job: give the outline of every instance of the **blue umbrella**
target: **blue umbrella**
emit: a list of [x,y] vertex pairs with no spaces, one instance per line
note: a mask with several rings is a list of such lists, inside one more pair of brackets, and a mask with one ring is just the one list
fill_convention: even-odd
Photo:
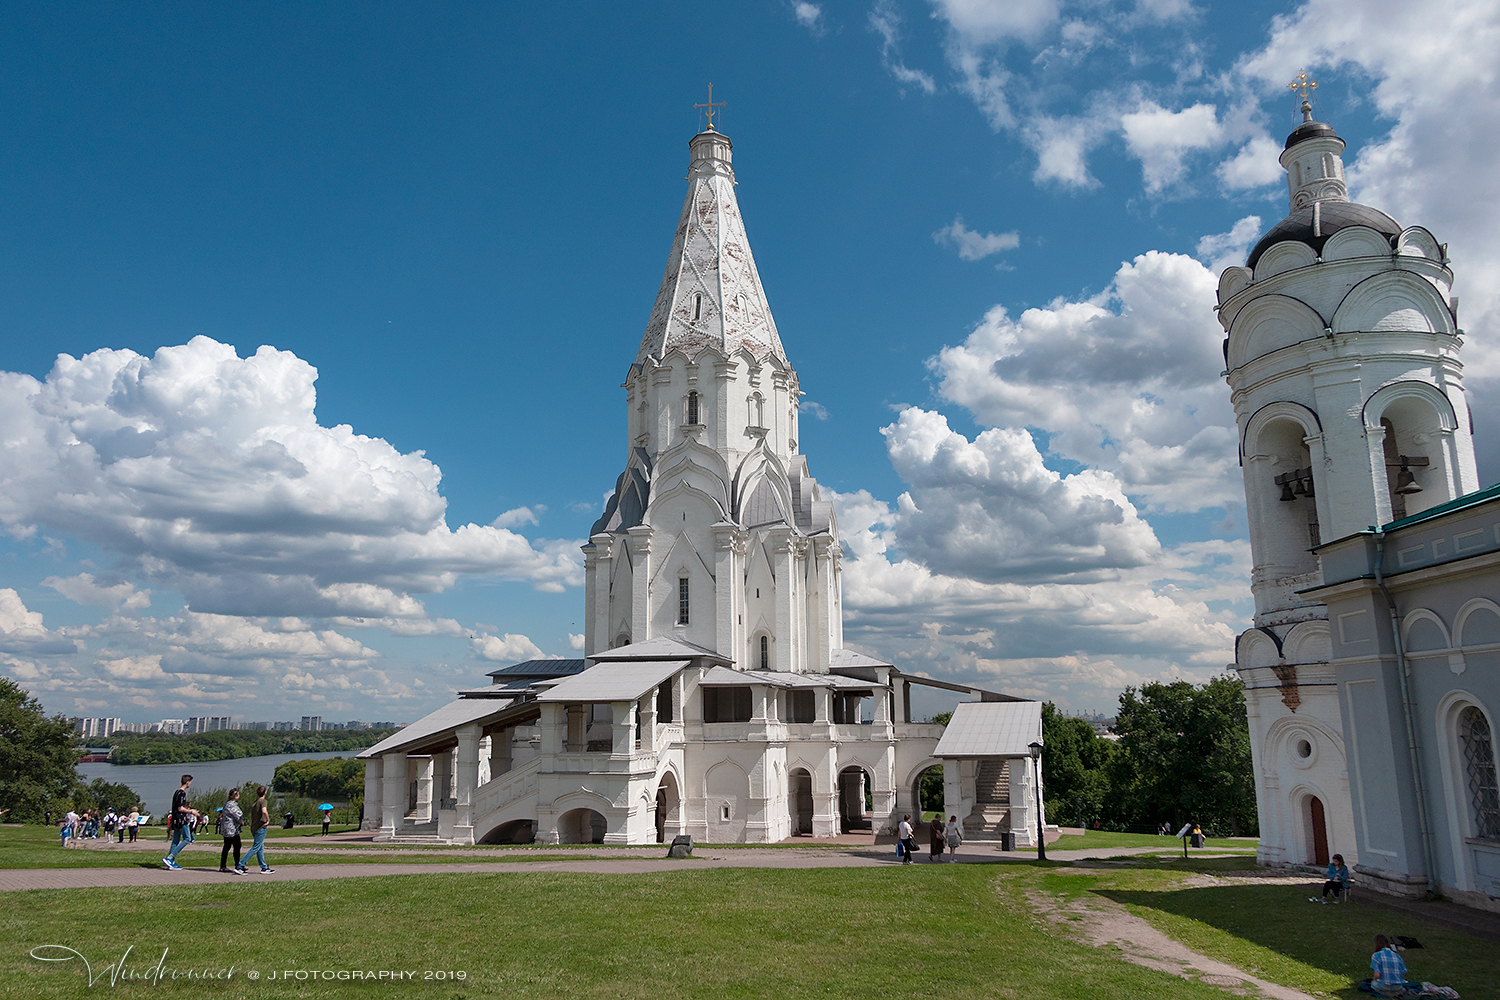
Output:
[[325,811],[330,811],[334,808],[333,804],[325,803],[318,806],[317,809]]

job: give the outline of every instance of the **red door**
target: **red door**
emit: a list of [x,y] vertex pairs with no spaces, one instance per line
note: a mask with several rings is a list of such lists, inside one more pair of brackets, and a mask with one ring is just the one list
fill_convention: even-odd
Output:
[[1330,861],[1328,845],[1324,807],[1320,799],[1314,796],[1309,799],[1313,837],[1314,862],[1320,866],[1326,866]]

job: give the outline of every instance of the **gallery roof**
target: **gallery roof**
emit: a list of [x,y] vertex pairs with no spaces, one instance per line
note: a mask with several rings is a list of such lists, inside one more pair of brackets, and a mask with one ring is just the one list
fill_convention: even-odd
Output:
[[633,661],[599,664],[575,676],[567,678],[539,694],[536,700],[540,703],[573,702],[589,702],[593,703],[631,701],[641,697],[688,665],[688,660]]
[[933,753],[933,757],[951,759],[995,757],[1009,758],[1030,756],[1029,744],[1041,740],[1041,703],[1033,701],[1011,701],[1007,702],[968,702],[959,704]]

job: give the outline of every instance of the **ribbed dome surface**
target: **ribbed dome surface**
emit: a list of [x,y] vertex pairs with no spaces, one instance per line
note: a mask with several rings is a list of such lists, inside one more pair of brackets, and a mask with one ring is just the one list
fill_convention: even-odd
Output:
[[[1282,220],[1262,237],[1250,252],[1246,265],[1253,269],[1264,252],[1277,243],[1290,240],[1302,241],[1320,253],[1328,238],[1341,229],[1351,226],[1366,226],[1388,237],[1394,237],[1402,231],[1400,225],[1389,216],[1377,209],[1347,201],[1323,201],[1297,210]],[[1318,210],[1317,226],[1314,225],[1314,209]]]

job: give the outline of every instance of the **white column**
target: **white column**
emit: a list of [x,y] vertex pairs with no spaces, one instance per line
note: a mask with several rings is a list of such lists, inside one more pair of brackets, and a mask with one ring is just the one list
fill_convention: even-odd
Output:
[[[656,699],[658,689],[652,689],[637,704],[637,711],[639,715],[641,739],[640,748],[641,752],[646,755],[653,755],[655,751],[655,731],[657,723]],[[668,683],[664,681],[662,687]]]
[[742,619],[744,603],[739,597],[743,583],[742,558],[746,551],[746,532],[729,522],[720,522],[713,525],[715,545],[715,572],[716,638],[717,652],[732,659],[736,667],[744,667],[743,658],[745,654],[743,647],[745,626]]
[[387,839],[395,836],[401,827],[408,800],[407,779],[407,754],[398,751],[385,754],[383,758],[383,784],[381,837]]
[[450,749],[432,755],[431,809],[434,816],[446,809],[452,809],[453,761],[453,754]]
[[777,646],[776,669],[781,670],[796,670],[796,645],[793,634],[794,629],[792,585],[793,563],[792,551],[793,537],[792,529],[783,525],[769,529],[767,533],[774,577],[774,617]]
[[556,755],[563,752],[565,737],[565,706],[561,703],[546,703],[541,706],[541,714],[539,725],[541,739],[539,749],[539,756]]
[[585,649],[589,653],[610,649],[614,639],[610,617],[611,586],[614,572],[615,536],[603,531],[589,540],[593,550],[593,561],[587,579],[591,588],[585,599],[593,601],[585,609],[587,631]]
[[635,702],[611,702],[612,757],[632,757],[634,750]]
[[632,642],[641,642],[651,638],[650,609],[651,551],[653,529],[647,525],[639,525],[628,529],[632,571]]
[[383,760],[378,756],[365,759],[365,783],[363,817],[361,823],[361,830],[380,830],[382,816]]
[[436,811],[433,804],[434,760],[430,755],[417,760],[417,800],[415,810],[419,823],[436,819]]
[[490,773],[492,781],[510,770],[512,766],[512,743],[514,736],[514,728],[509,727],[492,734],[490,738]]
[[452,838],[456,843],[469,844],[474,843],[473,810],[474,792],[477,786],[479,744],[483,731],[479,725],[469,725],[457,730],[458,744],[456,758],[456,808],[457,814]]

